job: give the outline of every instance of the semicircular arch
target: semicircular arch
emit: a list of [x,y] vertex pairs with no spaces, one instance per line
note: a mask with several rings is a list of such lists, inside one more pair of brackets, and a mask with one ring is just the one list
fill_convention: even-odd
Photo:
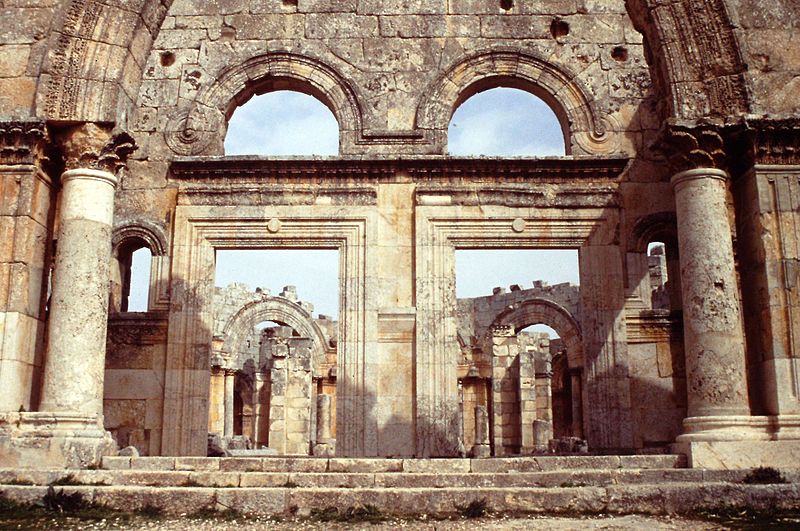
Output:
[[229,67],[218,74],[215,81],[200,92],[195,100],[177,114],[169,124],[166,139],[167,143],[177,155],[222,155],[227,122],[234,110],[254,96],[277,90],[291,90],[314,96],[330,109],[339,125],[340,149],[361,130],[362,119],[356,90],[332,67],[320,60],[304,55],[287,52],[272,52],[253,57],[239,64]]
[[432,130],[438,135],[446,135],[450,118],[460,104],[476,93],[499,87],[518,88],[529,92],[540,98],[552,108],[560,122],[564,133],[567,154],[571,154],[577,149],[590,154],[608,153],[618,146],[613,124],[600,118],[594,110],[592,99],[573,73],[531,54],[508,48],[495,48],[471,55],[455,63],[435,80],[425,91],[418,107],[416,117],[417,127],[424,130]]
[[581,331],[577,321],[565,307],[546,299],[537,298],[528,300],[518,305],[513,305],[497,315],[491,327],[505,325],[514,326],[515,334],[530,325],[541,324],[549,326],[558,333],[567,350],[568,365],[571,369],[583,367],[583,351]]
[[252,332],[255,326],[261,322],[270,321],[290,327],[302,337],[310,338],[312,342],[312,368],[315,376],[321,376],[319,372],[325,360],[326,348],[326,339],[320,327],[315,323],[311,314],[297,304],[281,297],[272,297],[264,300],[253,301],[243,306],[237,313],[233,315],[223,328],[223,350],[232,353],[239,351],[242,344]]

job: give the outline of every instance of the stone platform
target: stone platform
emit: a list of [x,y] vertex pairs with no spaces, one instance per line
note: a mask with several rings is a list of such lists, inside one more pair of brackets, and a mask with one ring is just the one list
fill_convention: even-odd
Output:
[[309,514],[313,509],[344,508],[372,504],[384,512],[402,515],[451,515],[475,501],[485,500],[490,511],[509,513],[603,513],[684,514],[727,506],[756,509],[797,507],[800,503],[800,469],[782,471],[789,483],[772,485],[752,485],[741,483],[748,471],[688,469],[683,455],[663,455],[655,456],[605,456],[462,459],[230,458],[138,458],[120,457],[104,458],[102,470],[26,470],[0,469],[0,493],[15,500],[37,502],[45,495],[49,484],[58,483],[65,493],[81,492],[85,499],[127,512],[155,506],[167,514],[188,514],[210,509],[222,512],[232,509],[242,513],[265,515]]

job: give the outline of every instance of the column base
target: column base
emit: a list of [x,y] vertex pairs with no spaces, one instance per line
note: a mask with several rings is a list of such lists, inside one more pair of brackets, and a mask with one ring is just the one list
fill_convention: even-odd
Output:
[[672,448],[673,453],[684,453],[687,457],[689,466],[693,468],[720,469],[740,469],[767,466],[778,468],[796,468],[800,458],[800,416],[747,416],[701,417],[688,418],[684,420],[685,433],[678,437]]
[[313,445],[312,454],[317,457],[335,457],[336,447],[336,439],[323,439]]
[[110,433],[103,428],[102,416],[95,415],[91,416],[75,413],[27,412],[19,413],[0,413],[0,461],[4,467],[17,468],[88,468],[99,466],[103,456],[116,455],[117,446]]

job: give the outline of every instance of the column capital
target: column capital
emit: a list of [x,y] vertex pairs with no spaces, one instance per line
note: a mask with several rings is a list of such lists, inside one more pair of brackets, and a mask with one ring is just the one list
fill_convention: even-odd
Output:
[[41,160],[45,159],[44,150],[48,137],[46,125],[42,120],[12,120],[0,122],[0,165],[11,165],[34,164]]
[[725,169],[727,165],[727,156],[725,147],[725,133],[724,126],[709,124],[686,124],[669,121],[661,131],[660,146],[667,158],[673,173],[681,173],[689,170],[710,168],[715,169]]
[[92,123],[86,123],[61,131],[57,133],[57,139],[63,155],[66,170],[83,169],[99,170],[112,174],[116,174],[125,167],[129,156],[137,149],[134,139],[125,131],[115,131],[103,126]]

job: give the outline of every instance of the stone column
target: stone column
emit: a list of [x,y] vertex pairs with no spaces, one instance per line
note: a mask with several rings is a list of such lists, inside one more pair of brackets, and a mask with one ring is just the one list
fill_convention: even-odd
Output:
[[216,433],[220,435],[224,434],[224,420],[225,416],[224,399],[224,370],[217,366],[213,366],[210,375],[209,398],[209,422],[208,429],[209,433]]
[[749,415],[746,384],[744,344],[737,292],[731,232],[726,202],[726,172],[712,168],[697,168],[678,173],[671,179],[675,195],[680,254],[688,401],[688,423],[698,417],[743,416]]
[[316,442],[313,448],[313,455],[317,456],[330,457],[335,454],[335,442],[332,437],[331,424],[331,405],[332,403],[331,396],[327,394],[319,394],[316,401],[317,413],[317,425]]
[[489,417],[486,406],[482,405],[477,405],[474,410],[475,420],[475,443],[472,449],[472,458],[478,458],[489,457],[491,453],[489,433]]
[[80,168],[64,172],[61,178],[62,185],[56,258],[52,284],[51,309],[49,320],[49,335],[41,407],[43,411],[80,413],[87,415],[103,415],[103,390],[111,250],[111,237],[115,189],[118,181],[114,174],[103,170]]
[[232,437],[234,434],[234,396],[235,370],[231,369],[225,369],[224,382],[224,408],[225,412],[224,421],[224,437]]
[[572,427],[572,436],[580,438],[583,438],[583,416],[582,393],[581,373],[578,369],[570,372],[571,384]]

